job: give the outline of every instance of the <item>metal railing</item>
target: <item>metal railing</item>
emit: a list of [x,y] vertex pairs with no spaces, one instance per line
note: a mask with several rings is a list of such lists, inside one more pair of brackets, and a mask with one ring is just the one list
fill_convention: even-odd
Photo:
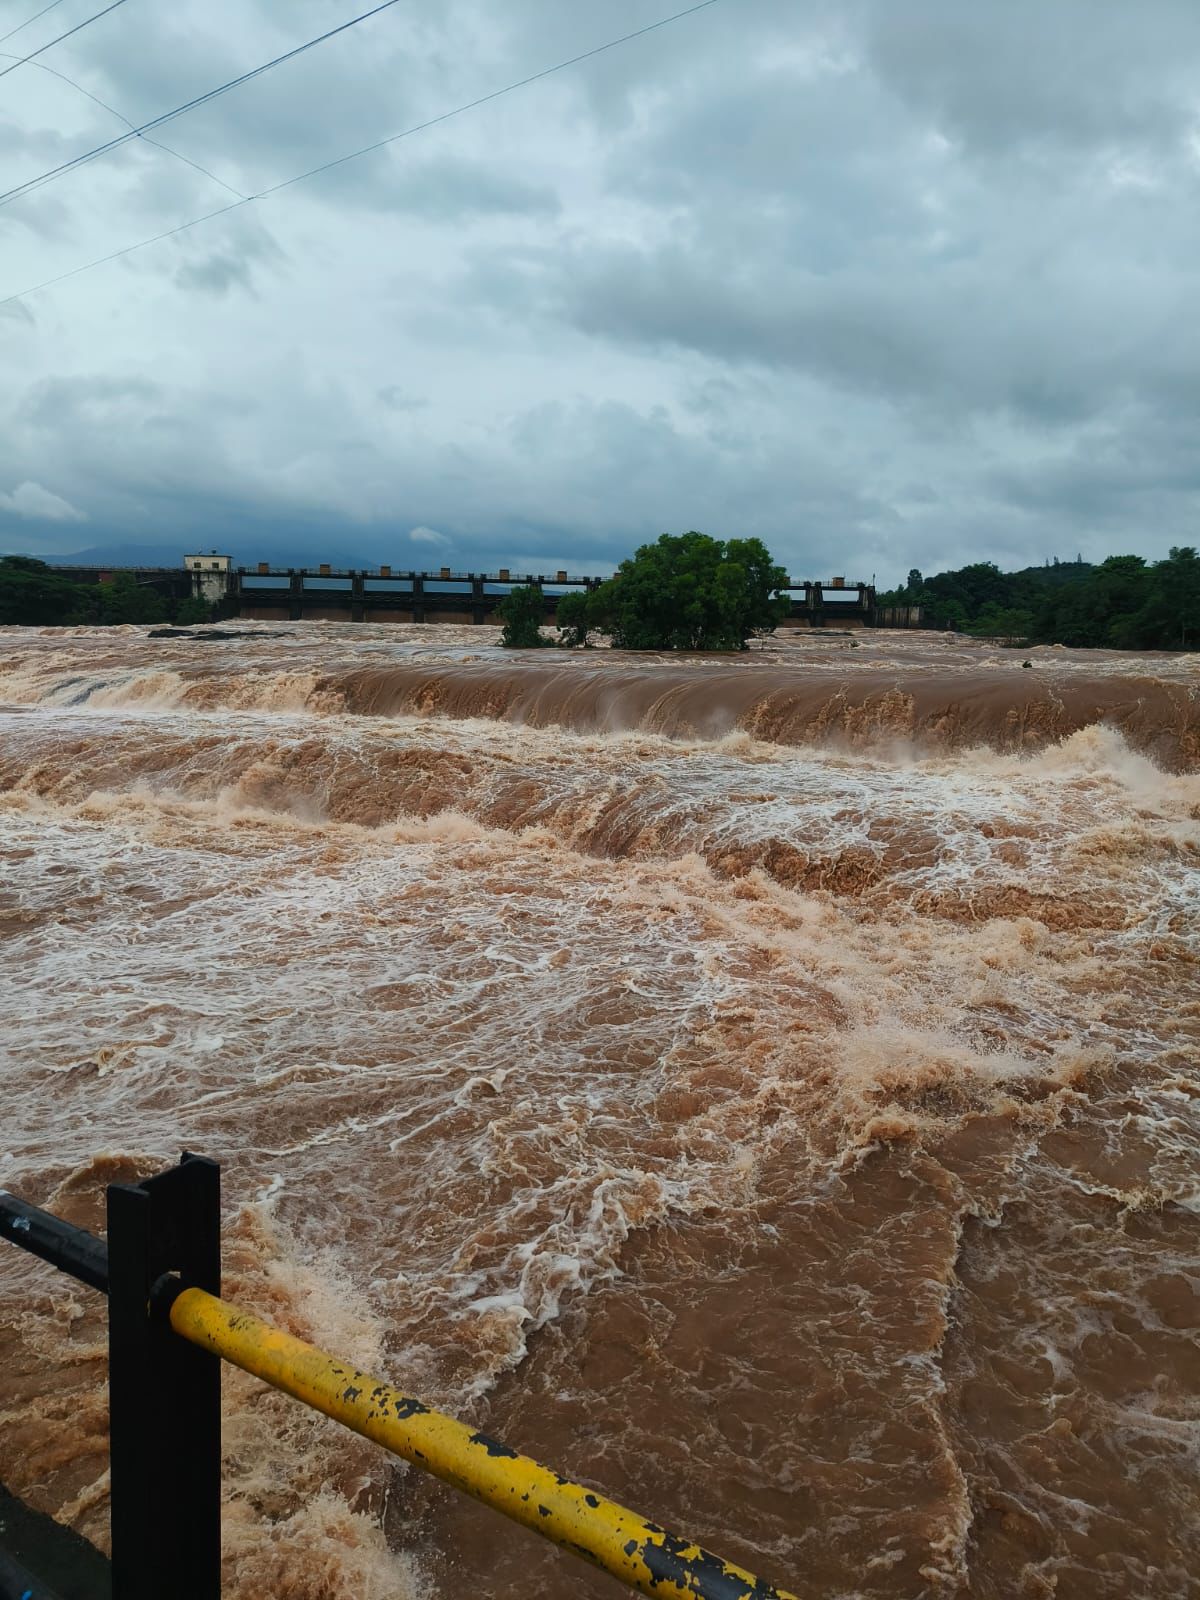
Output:
[[220,1594],[220,1361],[228,1361],[606,1571],[631,1589],[664,1600],[793,1600],[792,1596],[580,1484],[574,1483],[462,1422],[219,1298],[219,1170],[215,1163],[185,1152],[181,1164],[139,1184],[108,1187],[107,1243],[7,1193],[0,1192],[0,1236],[109,1297],[110,1479],[113,1600],[212,1600]]

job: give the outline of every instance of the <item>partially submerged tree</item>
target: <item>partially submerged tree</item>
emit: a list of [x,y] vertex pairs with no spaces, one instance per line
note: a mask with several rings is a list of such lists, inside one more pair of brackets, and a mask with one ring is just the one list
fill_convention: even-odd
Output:
[[771,633],[788,612],[791,601],[778,592],[788,584],[787,571],[774,563],[764,544],[758,539],[718,540],[694,531],[678,536],[664,535],[622,563],[613,577],[588,595],[585,609],[588,624],[611,634],[614,646],[639,650],[743,651],[752,636]]
[[559,632],[559,644],[569,648],[588,646],[588,635],[592,625],[589,619],[589,593],[576,591],[561,595],[556,602],[555,622]]
[[496,608],[496,613],[504,623],[500,643],[507,648],[536,648],[549,646],[552,642],[541,635],[540,628],[544,618],[544,593],[539,585],[513,587]]

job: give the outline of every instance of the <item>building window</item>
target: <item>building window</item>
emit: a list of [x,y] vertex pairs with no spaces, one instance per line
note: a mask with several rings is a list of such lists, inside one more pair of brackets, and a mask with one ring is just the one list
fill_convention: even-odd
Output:
[[210,564],[212,569],[213,570],[219,570],[219,563],[215,561]]

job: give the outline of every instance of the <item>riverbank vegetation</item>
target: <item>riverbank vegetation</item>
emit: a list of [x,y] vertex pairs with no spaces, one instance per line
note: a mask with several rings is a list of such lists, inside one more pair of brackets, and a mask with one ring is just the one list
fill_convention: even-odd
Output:
[[[878,594],[879,606],[921,606],[925,624],[1023,644],[1058,643],[1075,647],[1182,650],[1200,648],[1200,556],[1194,547],[1175,547],[1158,563],[1135,555],[1112,556],[1097,564],[1057,561],[1008,573],[986,560],[927,577],[914,568],[903,586]],[[787,576],[759,539],[719,540],[692,531],[644,545],[596,589],[566,593],[557,599],[557,639],[543,634],[545,596],[538,586],[515,586],[496,609],[508,647],[586,646],[592,633],[607,634],[618,647],[637,650],[741,651],[753,637],[769,634],[788,613]],[[35,626],[202,623],[212,620],[215,609],[197,598],[168,598],[121,570],[101,584],[79,584],[34,557],[0,556],[0,624]]]
[[1135,555],[1112,556],[1098,564],[1056,561],[1010,573],[1001,572],[993,562],[981,562],[927,577],[914,568],[903,587],[878,595],[880,606],[921,606],[925,622],[979,636],[1007,638],[1020,643],[1059,643],[1070,646],[1128,649],[1196,649],[1200,644],[1200,557],[1193,547],[1174,547],[1165,559],[1155,563]]
[[168,622],[191,624],[210,621],[213,610],[206,602],[193,598],[177,599],[164,597],[155,588],[139,583],[131,572],[116,572],[109,581],[96,584],[78,584],[36,558],[18,555],[0,556],[0,624],[34,626],[78,626]]

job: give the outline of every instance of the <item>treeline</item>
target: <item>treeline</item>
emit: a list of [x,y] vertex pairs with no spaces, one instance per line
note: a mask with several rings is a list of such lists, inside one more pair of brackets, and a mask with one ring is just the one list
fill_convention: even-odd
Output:
[[1151,562],[1137,555],[1113,556],[1098,564],[1058,561],[1005,574],[992,562],[980,562],[926,578],[914,568],[903,587],[878,595],[881,606],[921,605],[929,623],[979,636],[1001,637],[1024,643],[1060,643],[1068,646],[1131,649],[1195,649],[1200,643],[1200,557],[1194,547],[1174,547],[1163,561]]
[[98,584],[79,584],[56,572],[44,562],[31,557],[12,555],[0,557],[0,624],[34,626],[75,626],[170,622],[189,624],[210,621],[213,608],[197,598],[168,599],[151,587],[138,584],[130,572],[116,572],[110,581]]

